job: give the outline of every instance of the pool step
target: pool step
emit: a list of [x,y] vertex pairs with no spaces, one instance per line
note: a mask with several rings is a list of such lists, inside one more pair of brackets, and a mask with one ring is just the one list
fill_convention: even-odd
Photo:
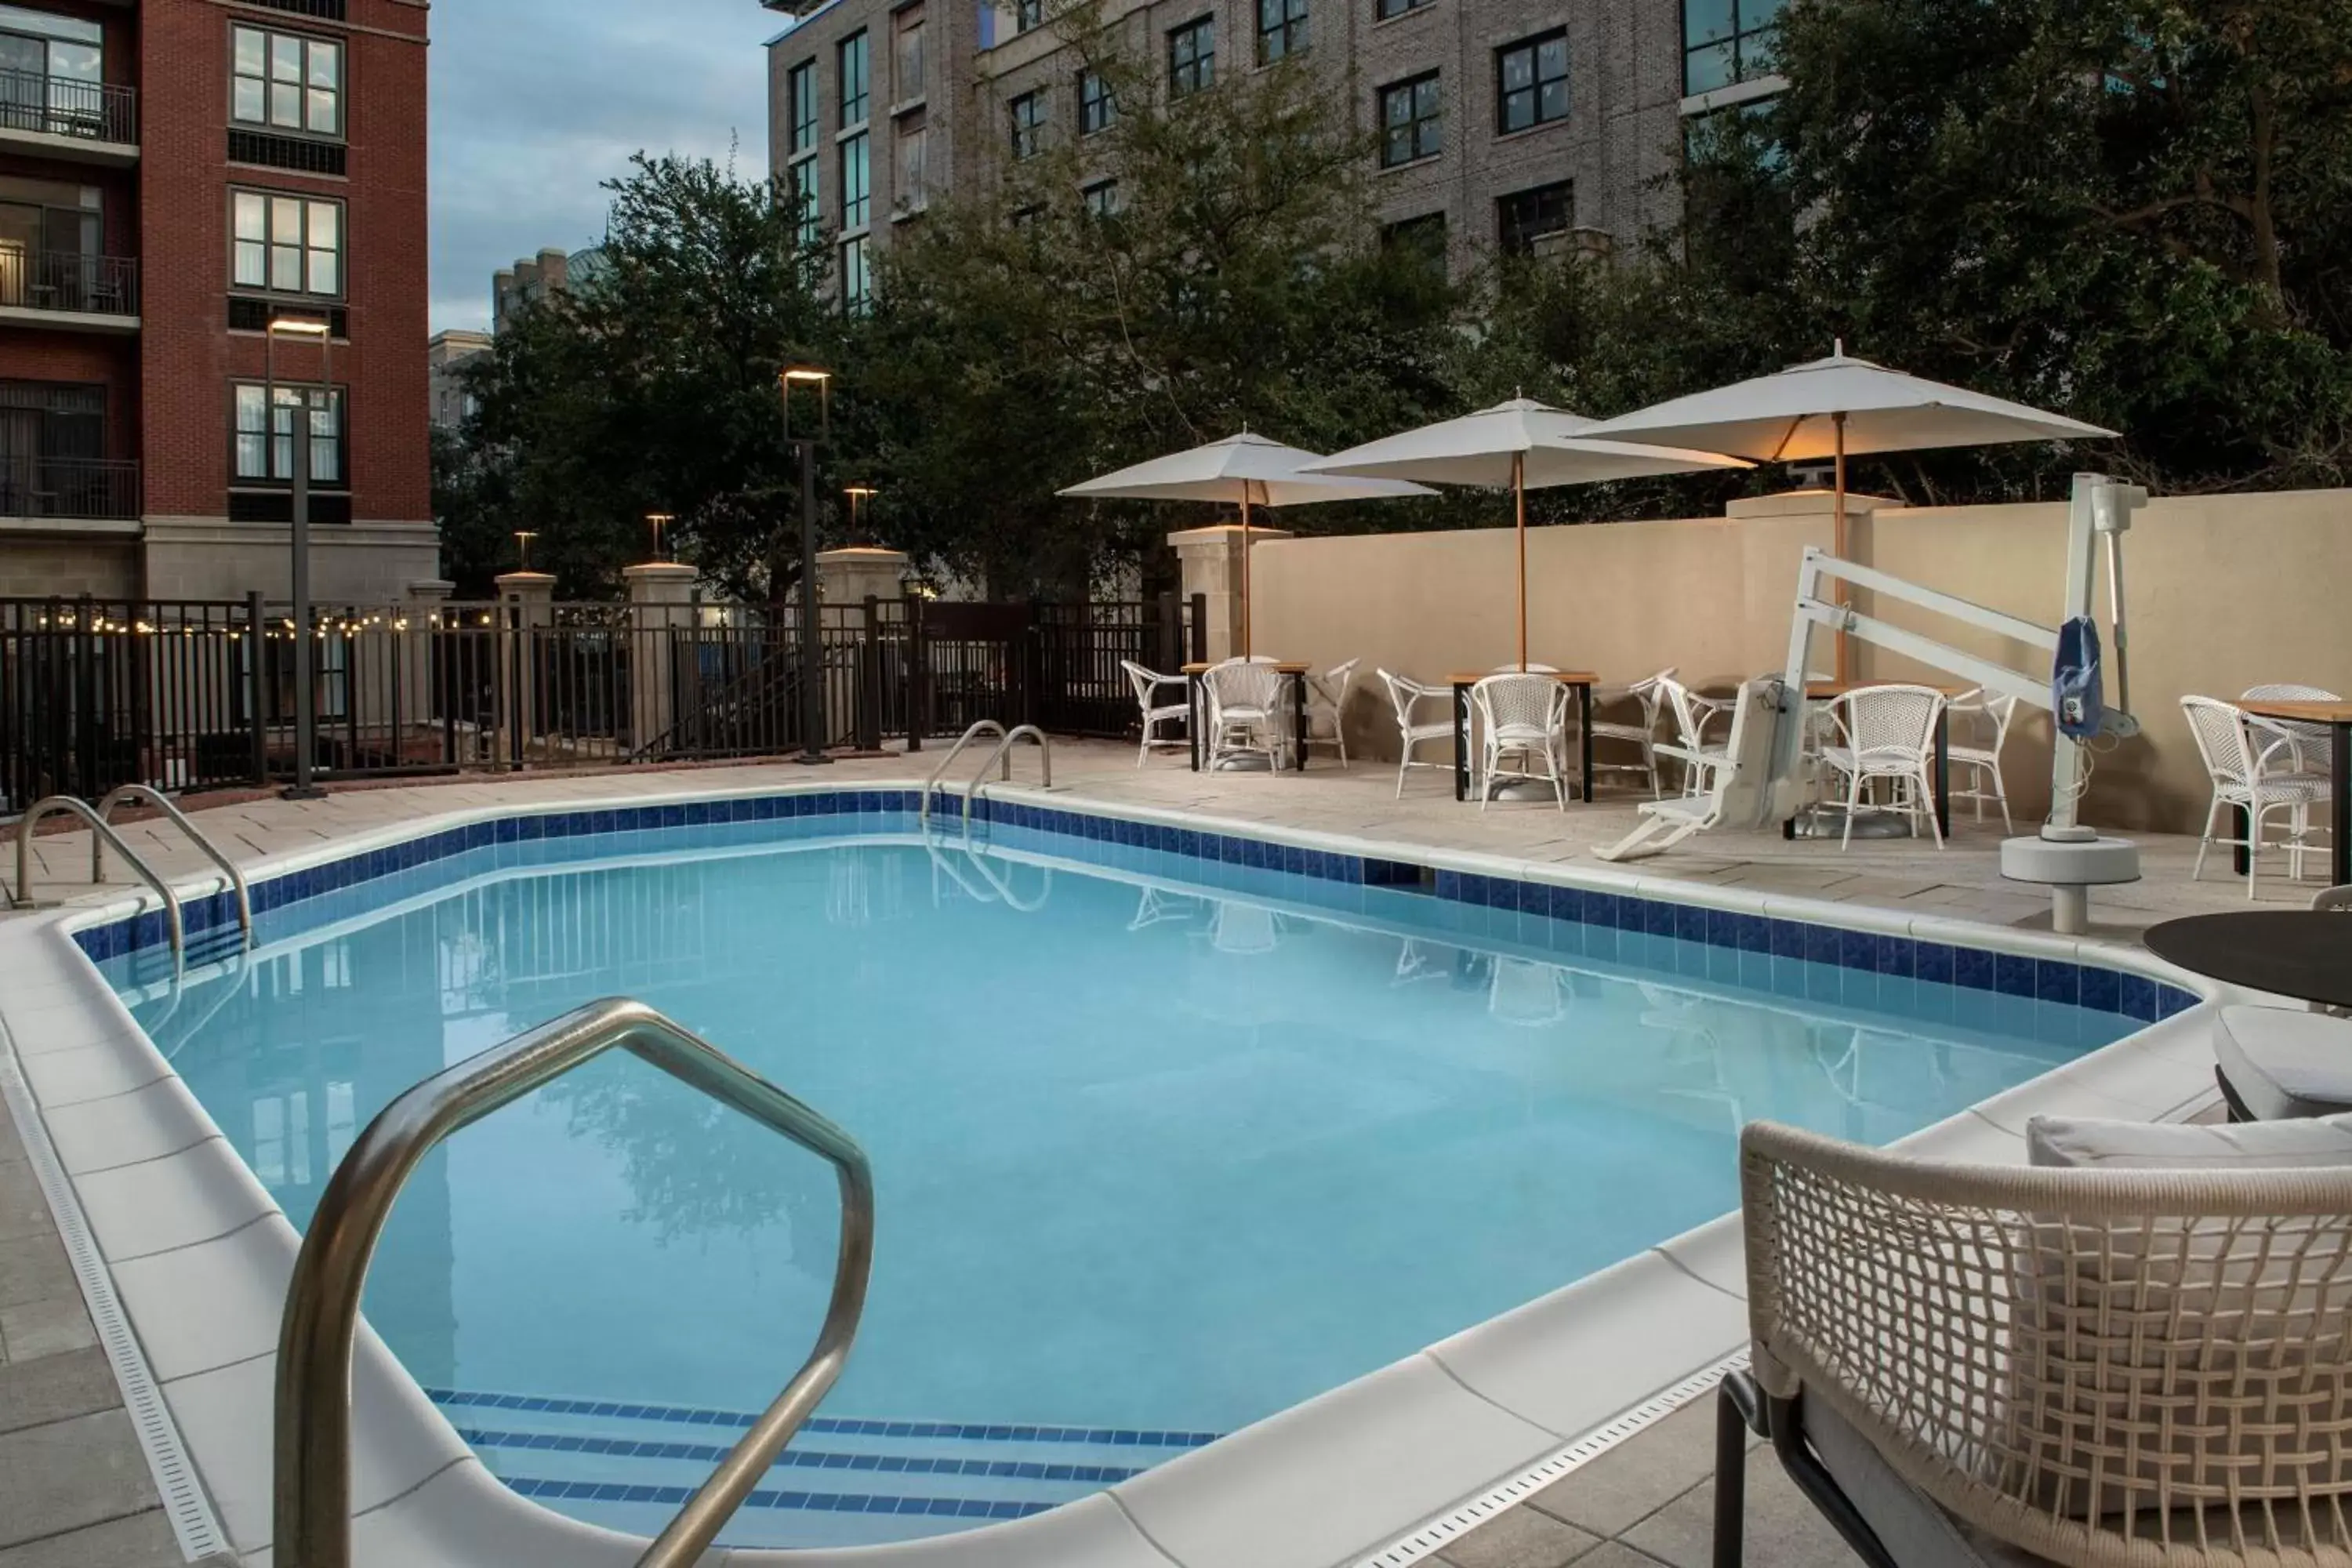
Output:
[[[843,1545],[938,1534],[1036,1513],[1102,1489],[1214,1437],[1207,1433],[871,1420],[820,1415],[812,1418],[724,1532],[721,1543],[749,1546]],[[489,1468],[515,1490],[569,1516],[649,1535],[665,1524],[755,1418],[750,1412],[447,1390],[427,1392]]]

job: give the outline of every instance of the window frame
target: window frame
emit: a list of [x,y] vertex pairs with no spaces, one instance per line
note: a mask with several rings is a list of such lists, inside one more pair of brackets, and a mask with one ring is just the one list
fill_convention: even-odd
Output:
[[814,246],[823,239],[821,161],[813,152],[809,155],[796,159],[787,166],[787,187],[791,197],[798,205],[797,242],[803,247]]
[[[1573,178],[1548,182],[1499,194],[1495,198],[1496,249],[1504,255],[1531,255],[1537,241],[1551,235],[1570,231],[1575,226],[1575,187]],[[1558,192],[1561,199],[1561,222],[1555,227],[1517,229],[1519,243],[1513,243],[1514,231],[1507,227],[1505,216],[1507,204],[1525,199],[1539,206],[1548,195]]]
[[[291,489],[295,433],[292,411],[307,403],[310,410],[311,469],[309,489],[341,494],[351,491],[349,384],[281,380],[276,383],[277,407],[288,412],[283,422],[269,413],[270,383],[239,377],[228,381],[230,488],[247,490],[275,491]],[[256,394],[265,415],[262,430],[249,430],[244,420],[247,391]],[[264,441],[262,474],[247,473],[244,468],[247,440]],[[318,470],[318,448],[322,440],[332,445],[336,477],[321,479]],[[318,434],[318,415],[324,410],[334,416],[334,428],[329,437]],[[276,471],[282,442],[286,467],[282,476]]]
[[[1496,47],[1493,52],[1496,96],[1495,127],[1496,136],[1512,135],[1566,121],[1571,112],[1570,64],[1567,29],[1562,26]],[[1507,60],[1524,52],[1528,56],[1528,83],[1521,89],[1507,87]],[[1558,43],[1559,50],[1559,70],[1549,78],[1542,71],[1543,46]],[[1510,105],[1513,98],[1526,98],[1532,116],[1523,124],[1510,124]],[[1543,114],[1544,87],[1556,80],[1559,88],[1559,106],[1556,114]]]
[[787,72],[788,153],[795,156],[815,150],[821,118],[817,76],[817,58],[813,56],[790,67]]
[[[891,14],[893,103],[906,103],[926,96],[927,49],[925,5],[919,0]],[[908,58],[910,38],[913,57],[911,65]]]
[[1018,37],[1043,26],[1045,19],[1044,0],[1013,0],[1013,35]]
[[1375,25],[1408,15],[1433,3],[1433,0],[1375,0]]
[[[305,300],[348,301],[350,242],[349,203],[341,198],[241,184],[228,187],[228,287],[233,291]],[[336,286],[331,291],[310,288],[314,260],[320,248],[311,244],[311,208],[323,207],[334,212],[335,241],[332,252]],[[290,247],[281,243],[276,232],[279,204],[292,202],[299,208],[299,238]],[[300,287],[289,289],[276,283],[277,252],[291,247],[298,255],[301,276]],[[241,198],[253,198],[261,204],[264,232],[258,240],[248,239],[240,230]],[[247,245],[259,245],[263,282],[247,282],[239,276],[239,251]]]
[[[870,227],[872,201],[871,131],[861,130],[842,139],[837,145],[836,160],[841,211],[840,232],[845,237]],[[854,166],[859,177],[854,183],[850,175]]]
[[[1213,12],[1202,14],[1170,28],[1167,33],[1167,63],[1169,96],[1174,101],[1213,88],[1215,84],[1215,17]],[[1179,60],[1180,44],[1191,46],[1188,57]],[[1204,51],[1200,46],[1202,40],[1207,44]]]
[[1117,121],[1118,110],[1115,94],[1108,78],[1090,68],[1083,68],[1078,71],[1077,92],[1079,134],[1083,136],[1097,134],[1108,129]]
[[866,235],[857,234],[845,237],[837,245],[838,289],[840,306],[844,315],[862,315],[870,311],[873,300],[873,279]]
[[[1307,50],[1310,47],[1309,20],[1310,0],[1255,0],[1256,63],[1262,68]],[[1269,13],[1274,13],[1273,26],[1269,26]]]
[[[927,113],[918,110],[906,115],[894,126],[893,143],[894,205],[901,212],[919,212],[927,208],[929,191],[929,128]],[[907,160],[909,147],[919,149],[919,154],[911,170]]]
[[[228,123],[272,134],[294,136],[320,142],[348,143],[351,52],[346,39],[274,26],[238,16],[229,21],[228,75]],[[273,89],[279,80],[275,72],[278,40],[293,41],[301,47],[301,72],[295,84],[300,108],[299,124],[288,125],[275,119]],[[320,89],[310,81],[315,48],[331,49],[335,62],[332,93],[334,126],[330,132],[310,126],[311,94]],[[255,78],[240,68],[238,48],[240,34],[252,34],[263,39],[261,74]],[[239,84],[247,81],[259,82],[260,117],[253,118],[239,113]]]
[[[836,89],[838,130],[845,132],[870,122],[872,97],[870,30],[862,28],[836,43]],[[853,74],[849,67],[853,58],[857,62],[855,76],[857,91],[853,99],[850,89]]]
[[[1394,82],[1384,84],[1376,89],[1376,122],[1381,139],[1379,160],[1381,169],[1399,168],[1440,156],[1443,152],[1444,117],[1442,69],[1433,68]],[[1395,95],[1409,95],[1409,118],[1393,123],[1389,117],[1390,101]],[[1412,150],[1402,158],[1391,158],[1391,132],[1402,128],[1408,132],[1407,144]],[[1418,151],[1423,126],[1433,127],[1438,144],[1428,153]],[[1421,89],[1433,89],[1435,108],[1429,115],[1419,113]]]
[[[1748,5],[1771,7],[1769,18],[1751,25],[1742,21],[1743,0],[1721,0],[1731,17],[1730,31],[1695,44],[1692,37],[1692,0],[1679,0],[1678,16],[1682,49],[1680,83],[1684,98],[1698,97],[1774,74],[1768,61],[1749,59],[1751,46],[1759,53],[1777,35],[1780,22],[1786,10],[1786,0],[1745,0]],[[1691,68],[1695,57],[1728,47],[1730,74],[1723,80],[1703,87],[1694,85]]]
[[1045,147],[1044,133],[1050,117],[1047,89],[1041,86],[1014,96],[1006,101],[1010,123],[1010,152],[1013,162],[1024,162],[1035,157]]

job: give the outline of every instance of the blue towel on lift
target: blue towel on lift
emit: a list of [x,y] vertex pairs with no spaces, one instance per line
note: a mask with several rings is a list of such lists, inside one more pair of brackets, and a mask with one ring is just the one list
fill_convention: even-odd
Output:
[[2060,627],[2053,677],[2053,700],[2056,724],[2061,732],[2078,742],[2089,741],[2100,732],[2104,713],[2100,641],[2095,625],[2089,616],[2074,616]]

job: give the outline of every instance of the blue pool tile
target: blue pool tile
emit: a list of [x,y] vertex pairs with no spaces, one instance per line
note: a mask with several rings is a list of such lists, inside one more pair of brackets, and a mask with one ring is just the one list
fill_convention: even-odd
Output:
[[1875,971],[1883,976],[1891,975],[1908,979],[1916,973],[1917,944],[1908,936],[1883,934],[1877,935]]
[[1838,953],[1835,961],[1840,967],[1869,973],[1875,973],[1878,962],[1878,942],[1874,933],[1843,930],[1838,932]]
[[1834,966],[1839,963],[1840,933],[1836,928],[1809,923],[1803,926],[1801,956],[1812,964]]
[[2197,1005],[2199,998],[2192,993],[2177,986],[2159,986],[2158,993],[2158,1015],[2159,1018],[2171,1016]]
[[2079,1005],[2095,1012],[2115,1013],[2120,1010],[2120,976],[2116,971],[2086,965],[2080,972]]
[[1953,949],[1953,984],[1967,989],[1989,992],[1995,990],[1997,977],[1996,954],[1979,949],[1958,947]]
[[1801,923],[1777,918],[1767,918],[1765,923],[1768,932],[1769,952],[1776,958],[1801,959],[1803,955],[1805,928]]
[[1733,918],[1732,924],[1735,944],[1741,952],[1769,956],[1770,950],[1770,921],[1763,916],[1748,913],[1736,913]]
[[2036,961],[2029,957],[2005,953],[1993,954],[1994,965],[1994,982],[1992,989],[2000,994],[2028,998],[2033,997],[2037,991]]
[[1705,944],[1708,940],[1710,911],[1704,907],[1651,902],[1645,911],[1644,930],[1651,934],[1671,934],[1685,942]]
[[1549,918],[1551,889],[1545,884],[1534,882],[1520,882],[1514,885],[1517,910],[1524,916]]
[[1570,922],[1584,921],[1587,896],[1583,889],[1564,886],[1554,886],[1549,890],[1548,912],[1554,920]]
[[2053,960],[2036,960],[2034,997],[2039,1001],[2071,1005],[2078,1004],[2080,996],[2080,967],[2070,961]]
[[1915,978],[1926,983],[1947,985],[1953,983],[1955,949],[1946,944],[1919,941],[1915,946]]

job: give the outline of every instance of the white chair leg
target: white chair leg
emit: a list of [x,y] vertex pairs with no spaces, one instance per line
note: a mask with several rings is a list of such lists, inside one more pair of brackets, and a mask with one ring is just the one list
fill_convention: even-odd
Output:
[[2257,794],[2250,797],[2247,812],[2247,868],[2246,881],[2248,900],[2252,901],[2256,896],[2260,852],[2263,837],[2263,813],[2260,797]]
[[1851,837],[1854,818],[1861,803],[1865,777],[1859,770],[1860,758],[1856,757],[1857,770],[1852,777],[1848,796],[1845,822],[1841,845],[1842,853],[1850,850]]
[[2209,813],[2204,824],[2199,850],[2192,868],[2192,883],[2200,879],[2203,864],[2213,840],[2214,824],[2223,805],[2218,792],[2209,805]]
[[2014,836],[2014,828],[2000,763],[1996,758],[1991,769],[1991,779],[1993,790],[2000,810],[2006,835]]
[[1939,851],[1945,847],[1934,794],[1932,779],[1924,766],[1917,778],[1917,798],[1935,843]]
[[1397,775],[1395,793],[1395,799],[1402,800],[1408,768],[1412,765],[1411,761],[1412,742],[1408,741],[1403,742]]

